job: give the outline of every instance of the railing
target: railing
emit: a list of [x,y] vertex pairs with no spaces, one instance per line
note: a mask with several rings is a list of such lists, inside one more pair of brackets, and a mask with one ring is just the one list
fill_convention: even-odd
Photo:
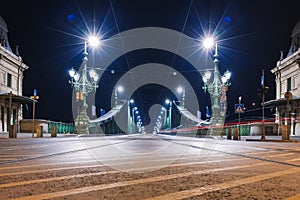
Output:
[[59,133],[74,133],[75,128],[73,123],[56,122],[52,121],[48,121],[48,131],[50,134],[51,130],[51,129],[54,125],[56,128],[56,132]]

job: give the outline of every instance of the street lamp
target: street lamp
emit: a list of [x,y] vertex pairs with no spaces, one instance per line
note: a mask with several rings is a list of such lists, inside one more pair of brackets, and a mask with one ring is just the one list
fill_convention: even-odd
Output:
[[184,110],[185,104],[185,89],[184,88],[180,86],[180,87],[177,88],[177,92],[181,94],[182,94],[182,107]]
[[[75,121],[75,127],[78,133],[82,133],[87,134],[89,133],[88,127],[89,121],[89,119],[87,115],[87,108],[88,106],[86,102],[86,98],[89,92],[95,91],[98,87],[97,82],[99,78],[99,77],[94,68],[92,68],[88,71],[87,63],[88,59],[87,56],[88,54],[87,49],[87,45],[94,47],[99,46],[100,42],[98,38],[94,36],[88,37],[88,41],[85,41],[84,48],[84,54],[83,52],[84,57],[82,61],[83,63],[83,68],[81,74],[80,73],[75,71],[73,68],[69,70],[69,74],[71,78],[69,82],[73,88],[74,87],[77,92],[76,93],[76,100],[81,100],[83,103],[83,105],[78,113],[77,117]],[[88,77],[87,72],[89,74],[90,80]]]
[[121,86],[118,86],[115,90],[115,107],[117,107],[118,103],[118,93],[122,93],[124,90],[125,89]]
[[[242,112],[238,112],[238,126],[239,140],[241,140],[241,134],[240,131],[241,133],[240,126],[240,113]],[[239,106],[241,106],[241,102],[242,98],[240,95],[238,101]]]
[[229,80],[231,76],[231,73],[227,70],[222,77],[220,74],[218,67],[219,63],[218,56],[218,47],[217,42],[214,42],[213,38],[208,38],[203,41],[203,46],[206,48],[212,48],[215,43],[214,65],[213,78],[211,81],[212,72],[208,71],[205,72],[203,76],[203,80],[204,84],[203,88],[205,92],[208,91],[212,96],[212,113],[211,124],[214,125],[223,123],[222,117],[225,117],[226,112],[227,108],[227,104],[226,91],[227,91],[229,86],[230,86]]
[[172,119],[171,117],[172,113],[172,101],[171,101],[168,99],[166,99],[165,102],[169,107],[169,114],[167,118],[169,122],[169,128],[171,129],[172,126],[171,125],[172,120],[171,122]]

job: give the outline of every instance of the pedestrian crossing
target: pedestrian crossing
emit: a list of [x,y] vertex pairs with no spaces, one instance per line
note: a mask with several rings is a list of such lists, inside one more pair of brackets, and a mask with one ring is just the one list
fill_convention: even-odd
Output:
[[[237,189],[241,191],[239,195],[247,196],[247,188],[268,180],[268,184],[261,185],[262,190],[270,190],[278,184],[275,180],[291,176],[300,182],[300,167],[284,165],[283,163],[300,164],[299,153],[292,151],[279,151],[253,148],[249,146],[234,154],[223,154],[212,149],[208,156],[202,157],[197,154],[197,149],[178,155],[170,150],[169,154],[160,155],[150,154],[132,154],[130,159],[123,155],[119,157],[117,155],[107,156],[105,160],[98,160],[87,151],[64,154],[52,157],[46,157],[14,163],[0,164],[0,199],[84,199],[146,199],[150,200],[173,199],[206,199],[206,195],[211,195],[218,199],[224,199],[224,190]],[[293,200],[299,197],[300,189],[296,186],[293,190],[282,194],[278,194],[281,199]],[[136,166],[131,170],[121,171],[108,165],[111,162],[120,165]],[[236,155],[239,153],[260,158],[267,158],[282,162],[282,164],[255,159]],[[238,148],[231,148],[233,144],[229,142],[226,150],[224,143],[213,147],[228,151]],[[31,156],[30,152],[26,154],[15,155],[4,154],[12,159],[17,159],[21,156]],[[157,163],[168,160],[172,161],[169,165],[163,165],[159,169]],[[138,162],[154,162],[153,166],[134,163]],[[75,144],[72,148],[79,148]],[[236,196],[237,200],[243,196]],[[286,179],[287,185],[290,180]]]

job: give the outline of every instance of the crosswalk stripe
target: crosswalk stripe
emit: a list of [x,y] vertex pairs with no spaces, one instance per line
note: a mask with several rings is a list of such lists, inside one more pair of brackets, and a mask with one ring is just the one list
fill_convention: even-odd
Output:
[[[90,176],[97,176],[107,174],[113,174],[120,173],[120,171],[114,170],[110,171],[107,171],[91,173],[81,174],[75,175],[63,176],[51,178],[39,179],[27,181],[15,182],[10,183],[0,184],[0,188],[4,188],[16,186],[32,184],[40,183],[45,182],[56,181],[68,179],[85,177]],[[209,161],[199,162],[182,163],[169,165],[168,167],[174,167],[195,165],[202,164],[216,163],[220,162],[233,161],[242,160],[246,160],[246,158],[241,158],[243,159],[229,159]],[[140,168],[137,170],[148,170],[152,168],[150,167]],[[156,167],[153,167],[153,169],[156,169]]]
[[252,183],[265,180],[276,177],[295,173],[300,172],[300,168],[291,168],[291,169],[265,174],[250,177],[242,179],[227,182],[219,184],[204,186],[205,187],[195,188],[190,190],[186,190],[169,194],[168,194],[146,199],[147,200],[163,200],[167,199],[178,200],[197,196],[210,192],[226,189],[236,187],[238,186]]
[[160,176],[141,179],[127,181],[111,183],[112,184],[104,184],[86,187],[79,188],[68,190],[50,193],[35,195],[24,197],[16,198],[16,200],[32,200],[45,199],[56,198],[71,195],[85,193],[102,190],[107,189],[132,185],[148,183],[161,181],[190,176],[195,175],[205,174],[223,171],[228,170],[240,169],[250,167],[254,167],[266,165],[269,163],[257,163],[259,164],[246,165],[229,167],[221,168],[209,169],[197,171],[183,173],[167,175]]

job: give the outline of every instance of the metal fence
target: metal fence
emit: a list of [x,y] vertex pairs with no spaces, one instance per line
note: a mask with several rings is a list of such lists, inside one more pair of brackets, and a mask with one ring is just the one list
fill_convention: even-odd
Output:
[[54,125],[56,128],[56,132],[59,133],[74,133],[74,125],[73,123],[69,123],[59,122],[49,121],[48,124],[48,130],[49,134],[51,131],[51,129]]

